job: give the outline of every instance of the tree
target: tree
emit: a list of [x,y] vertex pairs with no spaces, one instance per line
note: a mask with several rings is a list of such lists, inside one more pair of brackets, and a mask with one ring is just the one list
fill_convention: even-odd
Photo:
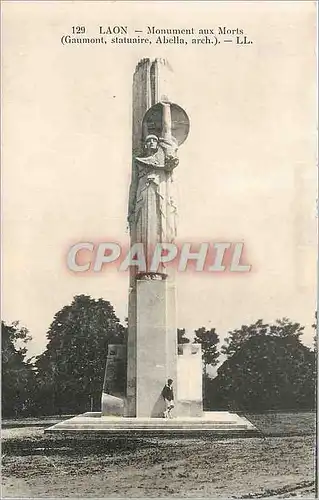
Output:
[[266,336],[283,338],[294,339],[299,339],[305,328],[298,323],[292,322],[287,318],[277,319],[273,325],[263,323],[263,319],[259,319],[256,323],[248,326],[244,324],[241,328],[229,332],[229,336],[225,339],[225,343],[221,349],[222,353],[229,357],[236,353],[246,341],[255,336]]
[[121,344],[126,342],[126,328],[121,325],[110,302],[102,299],[94,299],[86,295],[75,296],[71,304],[64,307],[56,314],[47,332],[48,344],[45,352],[38,357],[36,363],[38,384],[40,388],[38,395],[38,404],[44,413],[78,412],[90,409],[92,400],[95,408],[99,408],[107,355],[108,344]]
[[235,410],[241,410],[258,411],[276,409],[310,409],[315,407],[315,388],[316,372],[315,353],[302,344],[296,335],[279,336],[275,335],[255,335],[245,341],[232,356],[228,358],[218,370],[218,375],[211,383],[208,389],[208,408],[227,408]]
[[195,330],[195,334],[194,343],[200,343],[202,348],[203,372],[203,404],[205,409],[207,406],[207,388],[209,380],[209,377],[207,373],[207,365],[215,366],[218,361],[219,353],[217,349],[217,344],[219,343],[219,339],[217,334],[214,328],[209,330],[204,327],[202,327]]
[[179,344],[183,344],[188,343],[191,341],[185,336],[186,334],[185,328],[181,329],[178,328],[177,331],[177,343]]
[[31,404],[31,396],[32,384],[34,375],[32,370],[32,366],[25,360],[27,350],[26,345],[32,338],[26,328],[19,326],[19,322],[16,321],[9,325],[4,322],[1,323],[2,357],[2,412],[3,416],[18,416],[28,414]]
[[201,327],[194,331],[195,335],[194,342],[196,343],[200,343],[202,347],[202,358],[204,363],[205,369],[207,365],[215,366],[218,362],[219,353],[217,349],[217,344],[219,343],[219,339],[214,327],[208,331],[205,327]]
[[317,352],[318,346],[318,325],[317,310],[315,313],[315,321],[312,325],[313,330],[314,329],[313,345],[313,349],[316,353]]

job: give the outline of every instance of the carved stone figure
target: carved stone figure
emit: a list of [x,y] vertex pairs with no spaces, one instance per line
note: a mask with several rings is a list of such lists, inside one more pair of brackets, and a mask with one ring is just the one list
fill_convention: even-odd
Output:
[[148,268],[150,264],[149,258],[156,244],[162,242],[173,242],[176,235],[176,219],[177,211],[174,190],[174,170],[178,164],[178,142],[172,135],[171,105],[167,102],[162,102],[162,132],[160,136],[153,134],[148,134],[144,141],[144,156],[134,158],[129,200],[129,210],[128,217],[132,243],[143,243]]

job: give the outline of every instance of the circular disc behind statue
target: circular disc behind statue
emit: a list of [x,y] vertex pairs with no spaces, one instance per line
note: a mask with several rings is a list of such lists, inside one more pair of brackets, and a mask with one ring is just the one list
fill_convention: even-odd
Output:
[[[179,106],[173,103],[170,103],[172,126],[172,136],[176,139],[179,146],[185,141],[188,135],[190,125],[188,116],[184,110]],[[157,136],[157,137],[161,137],[162,133],[162,116],[163,108],[161,103],[157,103],[149,109],[144,116],[143,123],[143,131],[144,139],[148,134],[153,134]]]

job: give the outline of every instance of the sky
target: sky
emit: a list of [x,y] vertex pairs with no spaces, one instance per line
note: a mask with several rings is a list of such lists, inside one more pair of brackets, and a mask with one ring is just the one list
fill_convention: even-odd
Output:
[[[186,329],[188,336],[199,326],[214,327],[222,339],[230,330],[258,320],[272,321],[285,316],[306,326],[303,342],[311,346],[316,305],[317,220],[316,215],[316,103],[315,8],[312,2],[120,2],[63,2],[3,2],[3,146],[2,203],[3,223],[2,318],[8,322],[18,320],[29,329],[33,339],[29,347],[29,355],[41,354],[46,344],[46,333],[54,315],[76,295],[85,294],[110,300],[122,322],[127,315],[128,275],[113,268],[94,274],[72,274],[66,267],[66,254],[72,244],[82,241],[118,241],[127,246],[129,240],[126,217],[131,168],[132,78],[135,66],[144,57],[164,57],[174,69],[174,89],[170,98],[186,110],[190,120],[190,134],[179,150],[178,183],[179,241],[244,241],[245,256],[253,271],[241,275],[185,272],[177,275],[177,302],[178,326]],[[160,28],[241,28],[254,43],[244,46],[233,43],[210,44],[88,45],[62,45],[59,40],[75,25],[85,25],[91,35],[97,36],[98,26],[127,25],[130,33],[152,26]]]

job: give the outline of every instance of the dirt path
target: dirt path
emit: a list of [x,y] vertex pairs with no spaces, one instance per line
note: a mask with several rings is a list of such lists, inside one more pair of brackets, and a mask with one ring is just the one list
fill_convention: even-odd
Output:
[[286,498],[296,495],[301,496],[314,497],[313,453],[313,439],[310,435],[297,437],[284,437],[250,438],[211,440],[187,440],[143,441],[131,444],[123,440],[120,444],[116,441],[100,443],[97,447],[88,442],[83,442],[81,446],[72,447],[69,442],[61,440],[50,447],[46,441],[39,439],[16,449],[10,448],[3,461],[3,486],[2,497],[76,497],[80,498],[115,497],[206,497],[260,498],[271,496]]

